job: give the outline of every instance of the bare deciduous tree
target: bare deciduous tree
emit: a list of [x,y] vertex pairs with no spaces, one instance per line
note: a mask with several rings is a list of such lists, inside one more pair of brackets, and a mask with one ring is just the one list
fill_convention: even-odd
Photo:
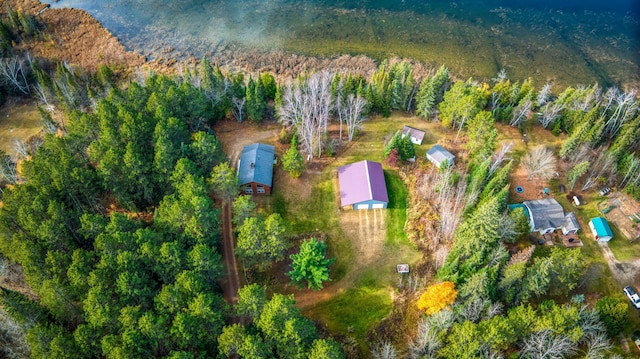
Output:
[[511,242],[520,235],[516,227],[516,224],[513,218],[506,212],[501,215],[498,228],[498,232],[502,240],[506,242]]
[[435,330],[439,332],[447,330],[451,328],[455,322],[455,314],[451,310],[445,309],[431,316],[430,316],[428,320],[430,324]]
[[31,60],[28,52],[25,57],[18,55],[12,56],[14,57],[0,59],[0,74],[2,74],[4,81],[23,94],[27,96],[30,92],[29,84],[27,79],[29,67]]
[[525,155],[522,159],[522,164],[528,172],[528,179],[531,179],[535,177],[545,180],[551,179],[556,172],[557,165],[557,161],[552,151],[549,150],[542,146],[535,148],[530,152]]
[[538,92],[536,100],[537,106],[541,106],[545,105],[548,101],[551,95],[551,84],[547,83],[541,88],[542,89]]
[[460,305],[459,314],[462,319],[471,321],[475,323],[479,322],[482,317],[485,310],[491,303],[489,299],[480,297],[472,301],[468,301],[464,304]]
[[636,185],[640,184],[640,160],[636,156],[632,156],[630,160],[626,170],[623,178],[620,182],[620,187],[624,187],[630,184]]
[[391,343],[387,342],[383,342],[374,347],[371,352],[371,357],[374,359],[397,359],[397,354],[396,350]]
[[436,358],[437,350],[442,347],[442,343],[439,339],[438,332],[432,325],[430,322],[423,318],[422,318],[418,324],[418,329],[415,337],[410,341],[408,345],[409,357],[413,359],[424,358]]
[[503,303],[497,302],[492,302],[487,309],[486,314],[486,318],[489,319],[501,314],[502,314],[504,307]]
[[36,95],[42,102],[45,106],[45,109],[50,112],[54,112],[55,108],[54,107],[49,101],[49,92],[50,91],[46,90],[39,82],[32,86],[33,91]]
[[568,357],[576,353],[576,344],[571,341],[567,335],[555,335],[549,330],[545,330],[540,332],[534,333],[525,340],[521,354],[521,358],[540,359],[560,359]]
[[587,349],[584,356],[588,359],[604,359],[606,355],[613,347],[606,335],[604,331],[597,334],[591,333],[584,336],[586,344]]
[[366,107],[367,103],[366,99],[365,99],[359,95],[355,96],[353,94],[349,94],[342,108],[343,114],[339,117],[344,118],[347,128],[347,133],[348,141],[352,141],[354,136],[355,132],[361,128],[362,122],[366,120],[363,116],[363,112]]
[[233,107],[232,105],[231,109],[232,113],[237,122],[242,122],[244,118],[243,110],[246,102],[246,97],[239,99],[235,97],[232,100]]
[[[434,250],[438,249],[441,243],[451,241],[461,219],[463,210],[470,200],[467,194],[467,181],[454,181],[454,177],[459,175],[451,166],[443,171],[440,171],[433,168],[417,181],[418,193],[425,201],[433,204],[439,219],[435,233],[431,236],[432,242],[431,246]],[[460,178],[464,178],[463,174]]]
[[330,90],[330,84],[333,75],[327,72],[312,74],[308,79],[300,81],[295,84],[290,84],[285,86],[282,93],[282,103],[278,110],[278,114],[280,121],[288,124],[294,126],[297,132],[303,152],[307,154],[308,158],[313,158],[314,153],[318,156],[322,155],[323,144],[322,137],[327,130],[329,115],[332,108],[332,104]]
[[609,135],[610,138],[614,137],[620,130],[624,124],[628,122],[637,115],[639,103],[636,97],[637,91],[634,89],[628,92],[619,93],[617,90],[609,91],[605,94],[605,101],[607,101],[607,106],[604,108],[609,108],[611,102],[615,109],[605,122],[604,132]]
[[13,148],[20,157],[26,159],[28,156],[28,147],[25,141],[20,139],[14,139]]
[[533,102],[530,100],[528,100],[515,107],[513,111],[511,121],[510,119],[509,125],[515,127],[519,125],[527,119],[531,110],[533,107]]
[[556,102],[548,103],[542,107],[540,116],[538,117],[538,121],[542,124],[545,129],[559,116],[560,112],[564,109],[564,105]]
[[616,174],[616,163],[615,159],[609,152],[601,151],[594,162],[592,162],[587,173],[587,177],[581,189],[583,191],[593,187],[595,185],[600,182],[600,179],[604,179],[605,182],[609,182]]
[[18,182],[18,178],[16,168],[16,164],[9,155],[2,153],[0,156],[0,178],[7,182],[11,184],[15,184]]
[[490,169],[489,170],[489,176],[493,175],[493,174],[500,166],[503,162],[508,160],[512,160],[512,158],[507,156],[511,153],[514,144],[511,140],[510,142],[501,144],[501,148],[493,155]]
[[26,340],[24,329],[12,318],[3,310],[0,307],[0,336],[2,343],[0,346],[0,357],[11,359],[25,359],[30,357],[30,350]]

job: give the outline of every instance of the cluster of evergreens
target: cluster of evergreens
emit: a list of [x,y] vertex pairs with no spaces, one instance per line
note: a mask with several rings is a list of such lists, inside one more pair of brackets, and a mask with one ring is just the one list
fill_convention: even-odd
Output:
[[100,100],[92,113],[75,112],[67,121],[65,136],[46,135],[44,141],[32,158],[22,163],[21,183],[5,190],[0,218],[3,234],[0,243],[0,251],[13,261],[21,264],[28,283],[39,299],[33,301],[16,292],[4,291],[4,309],[25,324],[32,357],[181,357],[185,355],[210,356],[217,354],[215,339],[224,325],[224,306],[217,283],[221,270],[220,257],[216,250],[218,238],[218,215],[209,196],[205,180],[214,165],[226,159],[214,134],[200,131],[190,134],[189,125],[207,112],[196,99],[203,96],[190,85],[181,86],[167,78],[152,76],[144,86],[133,83],[126,92],[113,89],[107,98]]

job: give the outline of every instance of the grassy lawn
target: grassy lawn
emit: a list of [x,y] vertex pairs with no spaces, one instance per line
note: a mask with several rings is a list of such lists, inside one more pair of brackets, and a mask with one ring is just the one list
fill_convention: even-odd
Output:
[[376,287],[370,287],[358,285],[327,301],[314,306],[305,311],[305,314],[313,318],[321,320],[332,332],[351,335],[361,340],[364,338],[368,330],[375,324],[379,322],[388,315],[391,308],[392,301],[388,289]]
[[614,225],[610,225],[614,235],[614,238],[609,242],[609,246],[616,258],[620,261],[631,261],[640,258],[640,240],[635,240],[634,242],[630,242],[625,238],[622,235]]
[[385,180],[389,197],[389,203],[387,211],[388,214],[386,239],[385,244],[391,246],[399,244],[414,245],[409,242],[406,234],[404,230],[404,226],[406,221],[406,214],[408,191],[397,172],[388,170],[385,173]]
[[36,108],[33,104],[26,102],[15,102],[17,103],[5,104],[0,109],[0,149],[11,155],[15,154],[13,147],[14,140],[18,139],[25,140],[34,135],[38,134],[42,129],[42,124],[41,117]]

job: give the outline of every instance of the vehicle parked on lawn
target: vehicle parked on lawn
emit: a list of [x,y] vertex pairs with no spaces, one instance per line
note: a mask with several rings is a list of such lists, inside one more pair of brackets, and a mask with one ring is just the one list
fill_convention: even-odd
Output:
[[608,187],[604,187],[600,189],[600,192],[599,190],[600,195],[604,196],[610,193],[611,192],[611,188],[607,186]]
[[623,290],[632,303],[633,305],[636,309],[640,309],[640,296],[636,290],[632,287],[630,286],[626,286]]

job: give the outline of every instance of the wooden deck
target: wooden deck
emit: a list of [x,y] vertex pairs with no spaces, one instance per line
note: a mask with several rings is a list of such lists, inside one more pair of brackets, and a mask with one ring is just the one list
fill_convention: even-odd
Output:
[[562,235],[562,240],[565,247],[582,247],[583,245],[582,241],[581,240],[578,236],[577,234],[571,234],[567,235]]

